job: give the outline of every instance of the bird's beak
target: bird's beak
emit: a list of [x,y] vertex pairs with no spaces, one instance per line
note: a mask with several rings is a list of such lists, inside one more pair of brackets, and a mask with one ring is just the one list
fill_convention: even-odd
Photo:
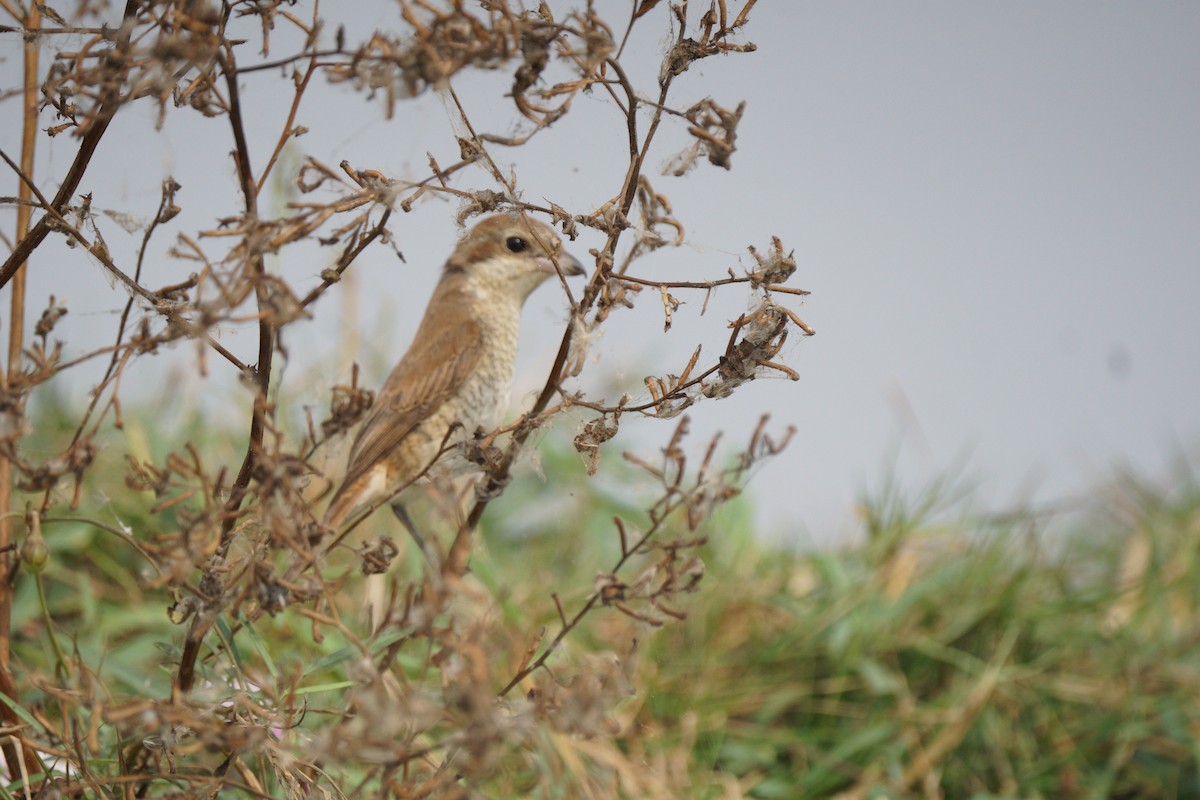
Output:
[[[572,255],[564,251],[556,255],[558,266],[564,276],[576,276],[585,274],[585,270],[581,262]],[[550,258],[537,258],[538,265],[540,269],[552,276],[559,274]]]

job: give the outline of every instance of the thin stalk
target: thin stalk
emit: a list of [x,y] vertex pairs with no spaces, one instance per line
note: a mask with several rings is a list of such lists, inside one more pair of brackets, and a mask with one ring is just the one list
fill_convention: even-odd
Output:
[[[11,620],[13,593],[14,562],[18,557],[11,547],[12,537],[9,518],[13,474],[12,461],[0,455],[0,682],[14,702],[19,702],[18,688],[11,672]],[[32,175],[37,131],[39,95],[38,91],[39,63],[38,38],[27,38],[24,49],[23,115],[21,167],[25,175]],[[16,264],[12,281],[7,372],[0,367],[0,380],[6,387],[20,372],[23,340],[26,274],[23,259]],[[37,772],[41,770],[36,754],[25,746],[19,751],[8,737],[2,749],[10,775]],[[31,187],[19,180],[16,231],[15,241],[22,241],[29,231],[31,218]],[[38,4],[31,4],[25,19],[25,28],[40,27],[41,13]],[[22,723],[13,710],[6,705],[0,705],[0,717],[7,726],[17,727]]]

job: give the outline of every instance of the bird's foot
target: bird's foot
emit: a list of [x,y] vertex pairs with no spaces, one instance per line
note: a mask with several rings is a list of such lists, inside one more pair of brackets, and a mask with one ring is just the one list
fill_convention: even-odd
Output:
[[393,513],[405,528],[426,558],[435,573],[439,573],[443,559],[436,546],[424,537],[417,528],[408,514],[405,506],[398,500],[389,505]]

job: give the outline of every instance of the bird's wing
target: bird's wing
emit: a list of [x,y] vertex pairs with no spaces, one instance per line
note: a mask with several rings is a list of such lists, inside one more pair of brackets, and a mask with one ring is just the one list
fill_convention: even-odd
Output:
[[385,458],[425,419],[456,393],[478,364],[482,350],[482,331],[476,322],[460,314],[448,314],[441,318],[425,318],[409,350],[389,376],[380,392],[366,421],[358,433],[352,446],[346,475],[339,495]]

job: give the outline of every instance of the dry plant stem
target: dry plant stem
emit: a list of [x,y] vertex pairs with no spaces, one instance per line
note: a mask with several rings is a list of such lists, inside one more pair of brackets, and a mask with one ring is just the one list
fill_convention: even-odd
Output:
[[[14,585],[8,576],[13,575],[11,562],[18,557],[11,547],[12,461],[0,455],[0,689],[14,701],[19,702],[20,694],[12,675],[10,663],[12,602]],[[25,41],[22,123],[21,170],[32,175],[37,129],[39,61],[38,40]],[[26,273],[23,258],[15,263],[11,294],[7,376],[0,368],[0,380],[6,383],[20,372],[23,343]],[[2,749],[9,775],[38,773],[41,769],[36,752],[22,742],[19,750],[11,737],[6,737]],[[20,242],[28,236],[31,213],[31,189],[23,180],[19,185],[15,239]],[[0,718],[7,729],[15,729],[23,723],[7,704],[0,704]],[[23,23],[27,29],[39,28],[41,16],[39,7],[32,5]]]
[[[362,251],[383,234],[392,212],[391,208],[387,208],[383,212],[379,221],[366,235],[361,237],[357,242],[347,247],[334,271],[339,278]],[[336,277],[325,277],[320,284],[309,292],[300,303],[300,308],[306,308],[317,299],[331,286],[338,282]]]
[[[258,278],[255,287],[260,315],[259,319],[258,360],[252,371],[256,388],[246,453],[225,507],[225,519],[222,525],[221,551],[225,550],[230,542],[240,506],[246,495],[254,465],[263,445],[264,423],[275,342],[274,324],[267,309],[266,286],[261,279],[265,274],[265,267],[261,253],[248,238],[245,243],[253,272]],[[237,82],[238,77],[231,46],[218,59],[228,92],[228,116],[235,144],[234,157],[247,217],[252,224],[257,221],[257,183],[254,178],[244,128]],[[186,637],[177,675],[176,689],[183,693],[189,692],[194,684],[196,660],[205,634],[213,621],[205,614],[196,614]]]
[[[259,319],[258,360],[252,369],[258,393],[253,409],[247,451],[226,507],[227,516],[222,533],[223,544],[227,544],[235,522],[235,515],[244,497],[256,456],[262,446],[264,427],[263,406],[269,390],[274,346],[274,327],[266,308],[265,285],[260,279],[255,285],[260,315]],[[237,72],[232,62],[232,49],[219,58],[229,97],[229,118],[235,142],[234,157],[247,216],[252,223],[257,221],[257,184],[254,180],[243,123],[237,81]],[[247,241],[248,253],[254,274],[260,278],[266,273],[262,254]]]
[[[601,600],[603,594],[599,591],[594,591],[576,614],[568,620],[563,611],[559,598],[555,594],[554,598],[560,617],[560,629],[553,639],[548,643],[537,658],[530,661],[526,658],[526,663],[498,693],[498,697],[504,697],[522,681],[543,665],[556,650],[559,645],[566,637]],[[614,573],[622,567],[634,553],[656,533],[662,520],[658,521],[635,543],[634,547],[622,555],[612,571]]]
[[[346,51],[335,49],[314,49],[308,52],[285,57],[272,61],[262,62],[244,67],[239,72],[244,75],[262,71],[274,70],[294,64],[305,59],[317,59],[329,57],[346,55]],[[338,62],[319,62],[315,65],[319,67],[331,66]]]
[[[99,106],[87,125],[75,158],[60,186],[51,205],[55,211],[60,212],[65,208],[82,179],[100,141],[113,117],[124,102],[120,94],[121,84],[115,81],[104,87]],[[47,212],[29,232],[20,238],[9,257],[0,268],[0,289],[9,282],[20,267],[51,231],[53,216]],[[140,6],[139,0],[128,0],[124,10],[122,27],[116,41],[114,59],[123,57],[129,45],[132,23]]]
[[296,88],[291,106],[288,115],[277,143],[255,188],[256,194],[261,191],[273,167],[287,142],[294,134],[294,122],[304,93],[316,69],[317,64],[315,56],[310,61],[303,77]]
[[[650,510],[651,525],[630,547],[627,538],[627,531],[620,517],[613,518],[621,544],[621,555],[607,574],[615,575],[636,555],[642,552],[676,510],[687,506],[691,490],[686,491],[679,488],[685,474],[681,466],[665,495]],[[498,693],[499,698],[505,696],[523,680],[545,664],[561,643],[598,604],[604,601],[604,588],[593,591],[578,612],[568,619],[557,595],[552,595],[560,620],[560,628],[554,637],[542,650],[536,659],[531,660],[527,652],[521,666],[513,677]],[[774,454],[786,447],[791,431],[782,443],[774,444],[763,435],[768,416],[762,416],[753,434],[739,466],[733,468],[733,474],[741,474],[752,464],[760,447],[765,443],[767,453]],[[696,488],[702,487],[714,454],[717,440],[713,439],[694,482]],[[667,452],[674,450],[687,428],[687,417],[680,421]],[[635,461],[663,480],[664,474],[643,462]],[[634,615],[645,622],[649,619]]]
[[[615,280],[628,282],[649,287],[660,288],[712,289],[721,286],[745,283],[755,283],[755,279],[750,276],[722,278],[710,281],[691,282],[687,281],[654,281],[636,277],[624,273],[613,276]],[[769,284],[760,284],[768,291],[777,291],[783,293],[804,296],[810,294],[809,291],[788,286]]]

